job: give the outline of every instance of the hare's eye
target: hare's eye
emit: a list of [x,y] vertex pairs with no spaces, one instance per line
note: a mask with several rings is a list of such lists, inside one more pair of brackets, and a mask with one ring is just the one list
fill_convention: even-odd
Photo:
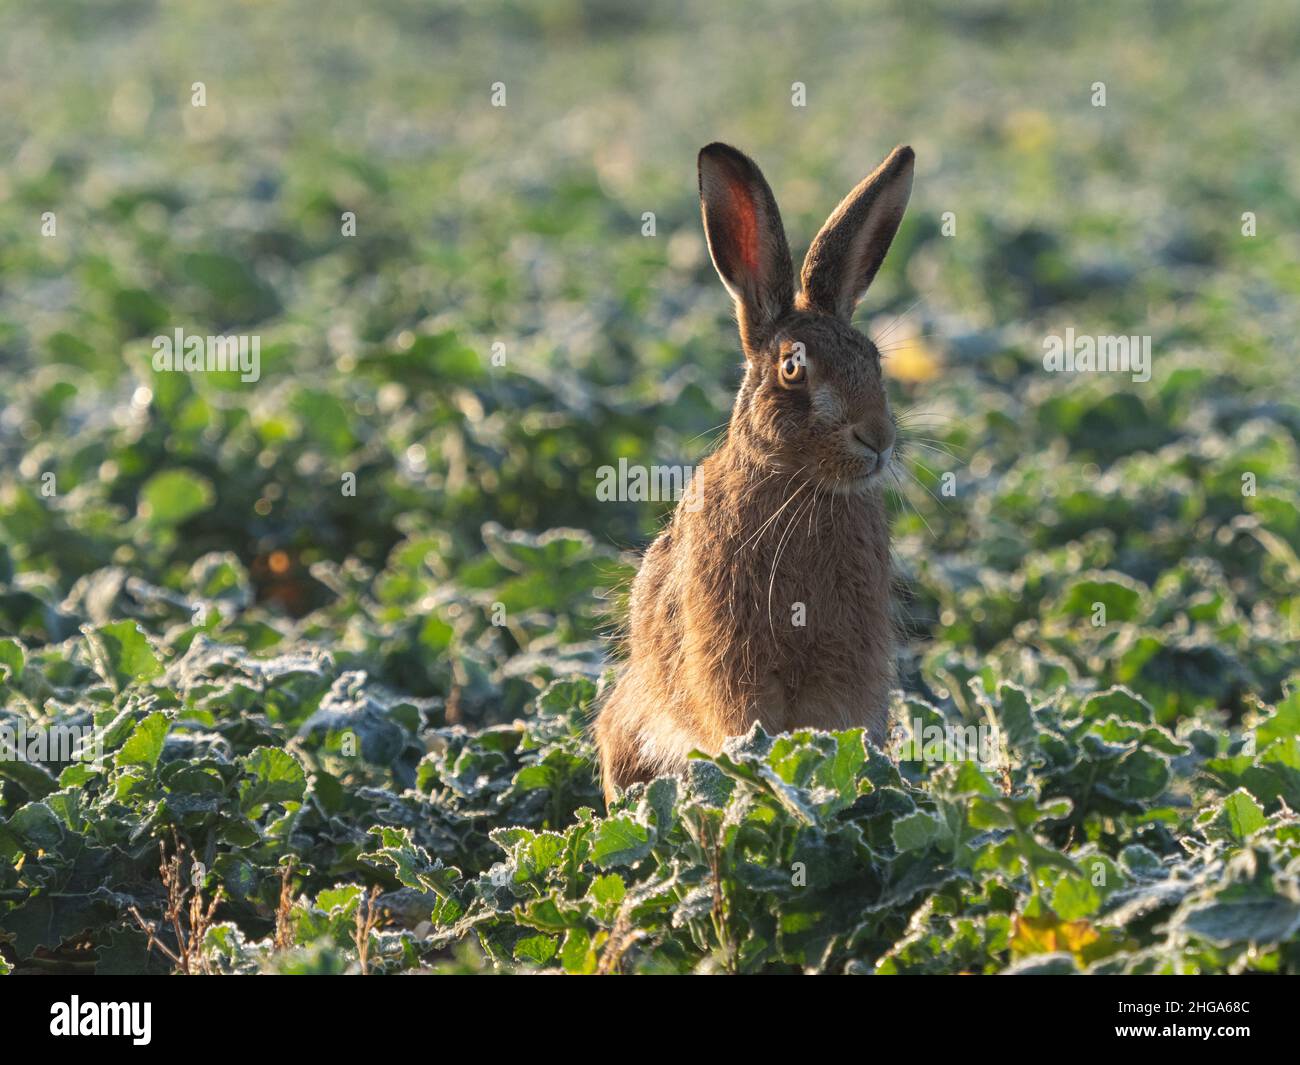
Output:
[[805,360],[789,354],[782,361],[779,368],[781,383],[788,385],[800,384],[806,377]]

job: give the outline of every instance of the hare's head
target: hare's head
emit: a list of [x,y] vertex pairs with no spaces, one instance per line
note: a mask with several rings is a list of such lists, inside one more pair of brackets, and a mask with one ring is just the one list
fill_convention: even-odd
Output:
[[840,203],[811,244],[801,271],[801,292],[795,295],[791,257],[775,199],[758,166],[743,153],[717,142],[704,148],[699,155],[699,180],[704,226],[713,263],[736,305],[747,370],[732,415],[731,434],[737,444],[766,466],[798,472],[839,492],[860,492],[877,482],[893,455],[897,431],[885,390],[877,347],[851,324],[854,309],[875,276],[896,233],[910,195],[914,157],[911,148],[899,147]]

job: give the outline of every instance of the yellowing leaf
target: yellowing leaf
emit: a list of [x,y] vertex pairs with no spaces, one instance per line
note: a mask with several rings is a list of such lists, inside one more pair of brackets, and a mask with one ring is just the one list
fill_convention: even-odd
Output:
[[1053,912],[1037,917],[1016,916],[1011,943],[1012,956],[1017,959],[1036,954],[1068,952],[1081,962],[1089,959],[1089,948],[1101,943],[1101,936],[1087,920],[1061,921]]

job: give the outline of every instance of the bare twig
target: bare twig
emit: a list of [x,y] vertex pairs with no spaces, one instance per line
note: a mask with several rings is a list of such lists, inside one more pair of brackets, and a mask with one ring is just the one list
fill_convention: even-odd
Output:
[[359,901],[356,916],[356,929],[354,937],[361,976],[368,974],[368,956],[370,941],[370,936],[377,924],[378,916],[376,905],[378,899],[382,892],[380,886],[373,886],[369,894]]
[[615,920],[608,939],[601,953],[596,972],[600,975],[607,975],[617,972],[623,956],[631,946],[645,935],[644,931],[633,927],[628,914],[628,907],[625,903]]
[[[147,949],[156,950],[171,962],[178,972],[189,976],[198,972],[210,974],[212,969],[202,951],[202,943],[224,896],[221,886],[205,906],[202,888],[203,866],[195,860],[190,867],[193,891],[186,887],[182,871],[182,856],[186,849],[173,830],[173,852],[168,858],[165,842],[160,842],[160,876],[166,895],[162,923],[146,919],[135,905],[128,909],[147,937]],[[176,944],[172,947],[158,937],[159,923],[169,925]]]
[[288,950],[293,944],[293,930],[291,925],[292,897],[291,877],[293,866],[293,860],[291,856],[280,870],[281,880],[280,890],[275,918],[275,928],[273,942],[276,951]]

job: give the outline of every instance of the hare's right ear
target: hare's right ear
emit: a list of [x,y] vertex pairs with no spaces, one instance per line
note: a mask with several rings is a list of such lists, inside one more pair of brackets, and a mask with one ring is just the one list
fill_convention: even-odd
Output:
[[748,355],[762,343],[776,321],[792,308],[794,296],[792,263],[780,215],[773,194],[757,165],[742,153],[725,144],[713,143],[701,150],[698,162],[699,184],[703,222],[712,260],[726,288],[736,301],[742,338]]
[[874,278],[900,225],[912,188],[914,154],[910,147],[898,146],[878,168],[846,196],[829,218],[810,246],[801,273],[802,303],[847,321],[851,320],[855,308]]

